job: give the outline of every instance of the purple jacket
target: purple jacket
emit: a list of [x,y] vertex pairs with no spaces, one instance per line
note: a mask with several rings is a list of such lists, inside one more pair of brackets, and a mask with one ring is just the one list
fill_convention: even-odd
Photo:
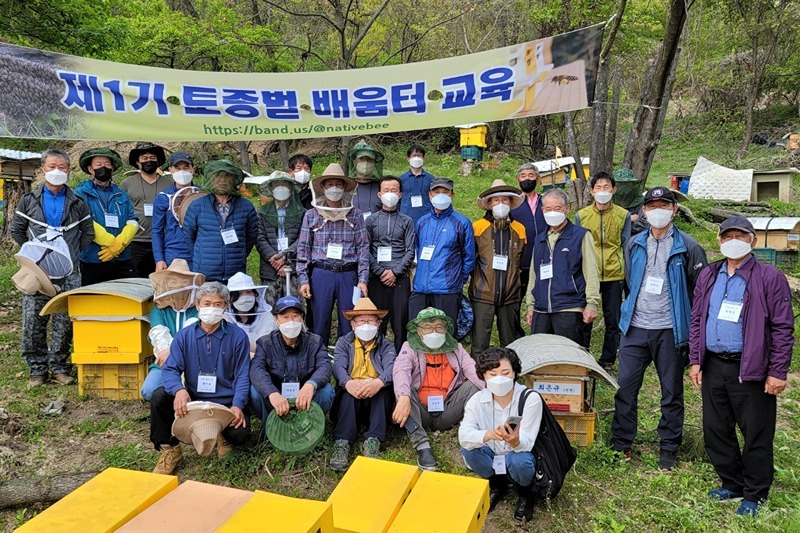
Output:
[[[411,390],[418,391],[423,381],[423,371],[426,367],[426,355],[411,348],[408,342],[405,341],[394,363],[393,376],[394,391],[397,398],[401,396],[410,396]],[[469,379],[479,390],[485,389],[485,383],[477,377],[475,366],[475,362],[459,343],[455,351],[446,353],[447,359],[456,375],[448,389],[446,397],[456,388]]]
[[[742,326],[743,349],[739,375],[740,381],[764,381],[768,375],[785,381],[789,369],[794,341],[794,319],[790,289],[786,278],[777,268],[758,262],[754,257],[736,271],[746,282],[741,320]],[[711,293],[720,270],[727,261],[723,260],[708,265],[700,273],[695,287],[690,326],[690,363],[702,365],[706,348],[706,325]]]

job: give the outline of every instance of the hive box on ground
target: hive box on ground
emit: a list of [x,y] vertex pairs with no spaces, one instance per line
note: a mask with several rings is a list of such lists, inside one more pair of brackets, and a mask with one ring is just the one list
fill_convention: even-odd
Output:
[[134,518],[117,531],[121,533],[149,533],[159,531],[174,533],[211,533],[224,523],[248,501],[254,496],[253,492],[203,483],[189,480],[185,482]]
[[530,374],[526,375],[526,386],[540,393],[543,399],[553,412],[583,413],[585,409],[585,385],[588,378],[589,370],[583,366],[566,364],[555,364],[539,368]]
[[54,533],[100,533],[113,532],[163,497],[178,486],[178,477],[113,468],[108,468],[57,502],[16,530],[25,533],[41,532]]
[[333,516],[331,503],[299,499],[255,490],[254,496],[247,502],[216,531],[223,533],[260,533],[264,532],[297,533],[333,533]]
[[488,481],[483,479],[426,471],[421,474],[403,506],[388,530],[395,533],[478,533],[484,525],[489,506],[489,492]]
[[78,374],[78,394],[114,400],[131,400],[140,399],[140,390],[148,371],[148,366],[155,359],[151,356],[142,362],[134,364],[77,364]]
[[354,461],[327,501],[333,506],[334,529],[336,533],[380,533],[386,531],[401,508],[419,477],[419,469],[415,466],[359,456]]

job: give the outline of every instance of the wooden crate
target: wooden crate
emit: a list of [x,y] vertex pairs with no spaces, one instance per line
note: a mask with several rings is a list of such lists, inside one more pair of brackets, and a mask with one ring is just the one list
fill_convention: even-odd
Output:
[[140,363],[132,364],[77,364],[78,372],[78,388],[79,394],[114,400],[132,400],[141,399],[140,390],[148,371],[149,364],[154,361],[154,357],[149,357]]
[[551,410],[557,412],[581,413],[585,411],[586,381],[590,378],[581,376],[566,376],[547,374],[548,375],[527,374],[526,379],[526,386],[540,393],[542,398]]

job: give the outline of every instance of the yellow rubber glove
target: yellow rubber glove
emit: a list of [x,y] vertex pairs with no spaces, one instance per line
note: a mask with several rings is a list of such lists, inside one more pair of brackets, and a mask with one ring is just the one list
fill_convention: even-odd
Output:
[[111,244],[114,240],[114,236],[107,231],[103,226],[96,222],[93,222],[93,226],[95,234],[93,241],[101,246],[107,246]]
[[126,246],[126,244],[122,240],[119,235],[118,237],[114,239],[110,245],[102,247],[98,255],[101,261],[107,262],[117,257],[122,253]]
[[123,244],[123,248],[129,245],[138,231],[139,227],[137,223],[126,223],[125,227],[122,229],[121,233],[117,236],[115,240],[120,240]]

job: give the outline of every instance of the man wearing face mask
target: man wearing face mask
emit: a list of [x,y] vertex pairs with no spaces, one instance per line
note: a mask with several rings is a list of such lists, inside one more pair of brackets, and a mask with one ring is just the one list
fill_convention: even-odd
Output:
[[134,211],[133,205],[127,194],[112,182],[112,175],[124,165],[118,153],[108,148],[96,148],[83,152],[79,159],[80,168],[93,179],[84,181],[76,187],[75,194],[86,202],[93,219],[94,239],[92,244],[81,251],[80,257],[82,286],[118,279],[137,277],[138,274],[131,260],[130,244],[139,229],[138,219]]
[[192,183],[195,170],[192,158],[187,152],[181,151],[171,154],[169,172],[175,184],[157,194],[153,204],[153,211],[151,232],[153,253],[156,262],[155,271],[165,270],[174,259],[183,259],[190,265],[192,261],[192,253],[177,217],[170,205],[174,195],[179,191],[188,188],[196,190]]
[[287,171],[294,179],[300,187],[299,196],[299,200],[305,210],[312,209],[312,202],[313,198],[311,189],[309,185],[311,178],[311,173],[313,165],[312,159],[308,156],[304,154],[296,154],[289,159]]
[[524,201],[520,190],[505,184],[501,178],[493,182],[491,187],[480,194],[477,200],[478,206],[485,211],[485,216],[473,224],[477,257],[469,288],[469,295],[474,312],[474,322],[472,334],[472,354],[475,358],[489,347],[493,322],[497,317],[497,326],[501,345],[505,347],[517,338],[516,327],[520,323],[519,306],[521,299],[520,278],[521,266],[527,243],[525,227],[511,218],[510,212]]
[[372,213],[380,211],[382,202],[378,199],[379,181],[383,176],[383,165],[384,155],[362,139],[348,152],[348,175],[358,183],[351,205],[361,211],[365,219]]
[[673,218],[679,207],[673,193],[665,187],[655,187],[647,191],[644,200],[644,214],[651,228],[631,239],[626,249],[625,266],[626,279],[630,292],[622,306],[620,321],[621,334],[618,380],[619,388],[615,396],[615,410],[612,426],[611,446],[625,460],[630,458],[632,444],[637,432],[638,414],[638,395],[646,369],[653,361],[661,386],[661,418],[658,428],[660,444],[659,468],[667,472],[677,467],[676,456],[682,441],[684,411],[683,396],[683,372],[687,360],[681,353],[687,350],[692,296],[698,274],[707,264],[705,252],[694,240],[673,225]]
[[[696,389],[702,390],[705,449],[721,481],[721,486],[709,491],[708,496],[714,500],[744,499],[736,513],[741,516],[754,516],[766,500],[774,477],[773,446],[775,432],[777,395],[784,391],[792,356],[794,321],[791,292],[785,275],[775,268],[760,262],[750,253],[757,243],[754,227],[746,217],[736,216],[725,220],[719,227],[720,252],[727,258],[711,264],[700,272],[695,289],[689,334],[691,371],[689,375]],[[740,450],[736,433],[737,424],[742,434],[744,447]]]
[[408,304],[411,291],[409,272],[413,265],[415,241],[414,223],[411,218],[398,211],[398,202],[403,195],[401,182],[396,176],[386,176],[381,179],[378,196],[383,206],[380,211],[367,218],[366,225],[370,241],[370,268],[369,293],[373,301],[382,308],[388,309],[388,316],[381,321],[381,334],[386,335],[387,325],[391,323],[394,339],[395,350],[399,351],[406,339],[406,326],[408,322]]
[[474,394],[486,386],[476,373],[475,362],[453,336],[454,328],[452,319],[439,309],[428,308],[421,311],[408,325],[408,338],[395,361],[393,377],[396,406],[392,415],[393,421],[405,429],[417,452],[418,466],[424,470],[438,470],[438,465],[430,446],[427,431],[445,431],[459,423],[463,417],[465,404]]
[[387,311],[378,309],[369,298],[360,298],[353,310],[344,313],[351,322],[352,332],[338,339],[334,353],[333,373],[337,383],[336,396],[332,418],[335,422],[334,433],[334,449],[329,464],[334,471],[344,471],[349,464],[349,452],[356,439],[360,421],[367,424],[362,449],[364,457],[379,458],[380,443],[385,441],[387,422],[393,406],[391,382],[396,351],[393,346],[379,331],[379,326]]
[[[44,184],[21,197],[11,224],[10,235],[20,245],[32,240],[47,242],[60,236],[66,242],[72,263],[72,273],[65,278],[52,281],[64,291],[80,287],[81,275],[78,260],[79,252],[91,245],[94,234],[93,223],[87,205],[66,185],[70,170],[70,158],[65,152],[58,150],[46,150],[41,157],[41,166],[36,173],[44,178]],[[68,313],[58,313],[42,316],[38,314],[51,298],[39,292],[32,295],[23,295],[22,342],[22,356],[29,368],[29,386],[33,387],[45,384],[51,372],[53,381],[63,384],[69,384],[75,381],[71,374],[71,365],[68,361],[72,334],[72,327]],[[47,336],[47,325],[51,318],[52,340],[48,349]]]
[[423,169],[424,159],[426,152],[422,145],[412,144],[407,151],[407,157],[410,169],[400,176],[403,189],[406,193],[401,200],[400,211],[411,218],[415,223],[424,215],[429,214],[432,208],[429,195],[427,193],[430,189],[430,184],[436,177]]
[[249,341],[244,331],[223,319],[225,308],[229,305],[230,297],[228,289],[219,282],[206,282],[196,290],[195,301],[199,321],[178,331],[171,342],[169,356],[163,369],[163,385],[152,392],[151,403],[150,440],[161,454],[153,473],[172,474],[182,459],[180,443],[172,434],[172,425],[176,417],[183,417],[188,413],[187,404],[191,401],[209,401],[229,407],[235,418],[229,426],[223,429],[217,440],[217,451],[220,458],[229,453],[231,446],[245,443],[249,434],[249,414],[250,370]]
[[[140,171],[124,179],[120,184],[120,188],[127,193],[133,204],[141,229],[134,238],[130,245],[131,259],[139,277],[146,277],[156,270],[156,263],[151,236],[151,230],[154,214],[154,206],[155,200],[160,193],[174,186],[173,180],[159,171],[166,161],[164,149],[149,142],[139,142],[129,154],[129,164]],[[165,262],[162,268],[167,268]]]
[[[604,172],[600,172],[590,179],[590,186],[595,202],[580,210],[575,218],[575,223],[589,230],[593,236],[599,267],[600,292],[602,301],[605,332],[602,354],[598,362],[606,371],[611,370],[616,360],[619,338],[619,317],[623,294],[624,276],[624,252],[626,244],[631,236],[631,216],[626,209],[612,203],[613,196],[616,191],[616,183],[613,177]],[[591,338],[591,326],[587,326],[585,334]]]
[[527,323],[531,325],[531,334],[543,333],[559,335],[570,339],[588,349],[589,345],[585,328],[595,320],[600,303],[597,258],[592,234],[584,228],[574,224],[567,218],[568,200],[566,193],[560,189],[550,189],[541,196],[540,200],[548,230],[539,234],[534,240],[529,284],[527,293],[528,303]]
[[472,224],[467,218],[452,207],[452,200],[455,196],[453,180],[446,178],[437,178],[432,181],[429,195],[432,205],[432,211],[417,221],[415,228],[417,239],[416,249],[417,267],[413,282],[413,291],[409,300],[409,316],[415,316],[426,307],[433,307],[442,311],[455,323],[458,316],[463,286],[467,281],[475,265],[475,242]]
[[262,420],[265,429],[268,414],[274,409],[279,416],[285,416],[290,410],[289,400],[294,400],[295,407],[300,410],[309,410],[312,400],[326,413],[330,410],[334,397],[333,387],[329,383],[332,371],[326,345],[318,335],[307,331],[303,321],[303,304],[293,296],[285,296],[277,301],[273,307],[277,329],[257,341],[256,353],[252,363],[250,374],[252,385],[250,393],[254,411]]

